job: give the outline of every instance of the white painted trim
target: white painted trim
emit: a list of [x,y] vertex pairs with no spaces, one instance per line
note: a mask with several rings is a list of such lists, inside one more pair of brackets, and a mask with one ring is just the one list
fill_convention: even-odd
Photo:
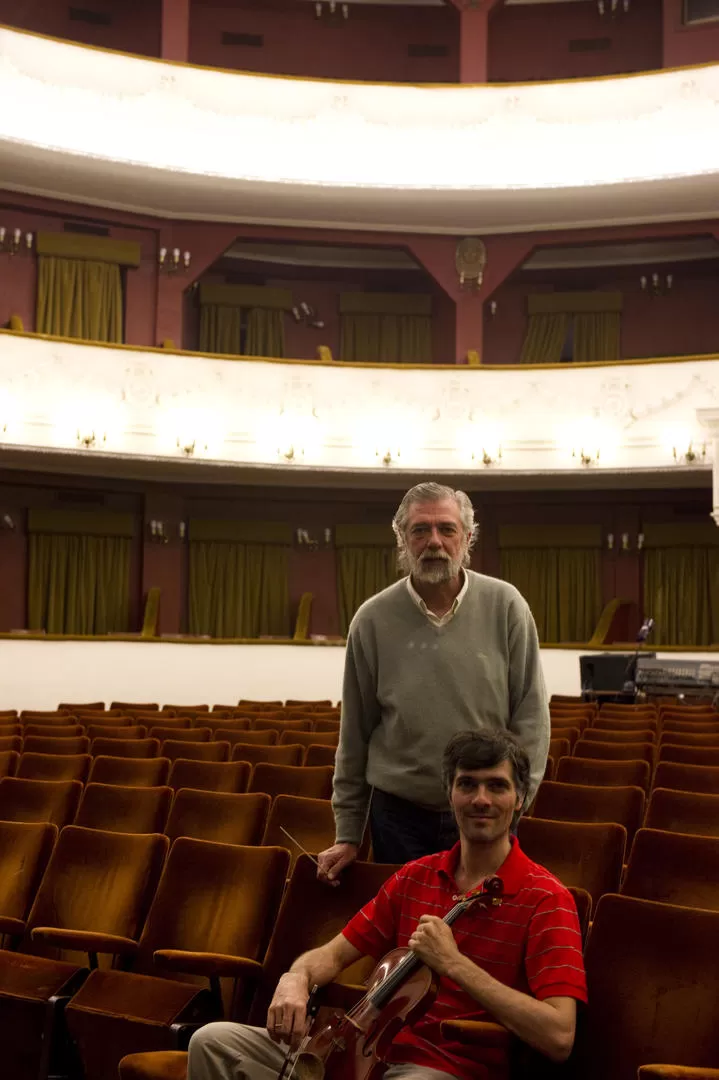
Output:
[[[516,85],[420,87],[277,78],[174,65],[0,29],[0,101],[22,101],[22,108],[0,110],[0,144],[4,187],[175,219],[237,221],[239,205],[245,222],[428,232],[512,231],[699,219],[715,215],[719,152],[719,65],[611,79]],[[236,147],[252,145],[253,154],[237,154]]]
[[[247,644],[231,644],[125,641],[47,641],[16,638],[0,640],[0,667],[3,672],[2,708],[53,709],[62,701],[78,702],[100,700],[148,701],[162,704],[234,704],[242,697],[251,699],[322,698],[340,699],[345,647]],[[588,648],[540,650],[548,693],[579,694],[579,656],[597,652]],[[661,658],[717,661],[719,654],[696,651],[689,653],[656,653]]]

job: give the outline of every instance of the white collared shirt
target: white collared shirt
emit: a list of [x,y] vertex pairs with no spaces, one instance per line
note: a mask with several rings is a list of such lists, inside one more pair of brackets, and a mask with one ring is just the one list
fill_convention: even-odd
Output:
[[412,599],[419,608],[432,624],[438,627],[442,627],[448,624],[455,616],[463,599],[468,591],[469,579],[467,574],[462,571],[463,583],[459,593],[455,598],[450,609],[444,615],[439,616],[430,610],[423,599],[418,593],[412,584],[411,575],[407,576],[407,588]]

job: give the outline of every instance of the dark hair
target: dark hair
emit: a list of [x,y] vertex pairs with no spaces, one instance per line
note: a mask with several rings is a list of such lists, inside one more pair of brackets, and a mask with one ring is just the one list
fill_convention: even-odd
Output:
[[457,734],[448,742],[443,755],[442,768],[443,781],[447,792],[451,791],[457,770],[475,770],[495,767],[505,761],[510,762],[514,784],[522,799],[526,798],[530,781],[530,763],[528,755],[515,736],[507,732],[487,733],[475,731],[465,731]]

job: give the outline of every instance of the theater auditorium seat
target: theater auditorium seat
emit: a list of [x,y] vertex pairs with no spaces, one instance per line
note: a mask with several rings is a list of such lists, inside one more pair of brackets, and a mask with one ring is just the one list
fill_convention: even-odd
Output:
[[198,760],[208,762],[228,762],[230,754],[230,745],[228,741],[196,742],[167,739],[162,743],[160,754],[172,762],[179,759],[188,760]]
[[79,826],[109,831],[139,834],[164,833],[174,791],[168,786],[143,787],[88,783],[83,794],[74,823]]
[[91,748],[92,756],[99,756],[122,757],[128,758],[145,759],[160,756],[160,744],[158,739],[154,738],[97,737],[93,741]]
[[73,820],[84,787],[78,780],[61,781],[24,779],[15,777],[7,777],[0,780],[0,820],[35,822],[49,822],[61,828]]
[[536,816],[520,819],[518,836],[522,849],[533,860],[544,866],[565,885],[583,889],[589,893],[595,906],[605,892],[618,892],[625,854],[627,834],[623,826],[611,823],[593,823],[544,820]]
[[637,831],[621,888],[622,894],[643,899],[693,908],[701,908],[719,911],[719,837],[689,835],[644,828]]
[[[261,843],[271,805],[271,798],[265,794],[230,793],[192,789],[180,789],[176,793],[165,831],[171,842],[181,836],[227,844],[257,845]],[[286,843],[275,846],[286,847]]]
[[[161,872],[169,841],[162,835],[141,836],[92,830],[69,826],[61,831],[28,918],[20,952],[0,951],[0,1028],[3,1032],[2,1069],[8,1080],[36,1080],[48,1074],[51,1059],[61,1048],[58,1041],[57,1012],[87,976],[89,964],[97,962],[98,954],[130,956],[134,951]],[[63,1071],[56,1059],[53,1070]]]
[[92,761],[90,754],[70,754],[66,755],[34,753],[26,752],[21,755],[17,770],[17,776],[22,778],[38,780],[78,780],[82,782],[86,780]]
[[93,759],[88,781],[100,783],[139,787],[150,786],[161,786],[167,783],[170,766],[168,759],[158,758],[140,759],[109,756],[98,756]]
[[592,758],[564,757],[559,762],[555,778],[557,782],[595,786],[632,786],[641,787],[645,793],[649,791],[651,779],[651,767],[646,761],[610,761]]
[[[266,845],[273,845],[285,847],[290,851],[292,867],[303,851],[315,855],[334,844],[335,832],[334,816],[329,800],[305,798],[287,795],[278,795],[273,802],[262,843]],[[282,829],[290,833],[291,839]]]
[[245,762],[207,762],[185,759],[178,759],[173,763],[168,783],[176,791],[184,788],[233,793],[246,792],[251,772],[251,766]]
[[647,810],[645,824],[647,828],[690,834],[719,837],[719,794],[709,794],[668,789],[655,787],[652,792]]
[[572,1074],[585,1080],[636,1080],[638,1067],[650,1061],[716,1068],[719,1052],[719,913],[674,906],[609,894],[599,901],[585,954],[590,1006],[585,1011],[578,1029]]
[[290,794],[304,797],[330,799],[332,794],[332,785],[333,769],[329,767],[301,767],[278,765],[261,762],[254,766],[248,786],[248,791],[263,791],[274,797],[280,794]]
[[235,744],[232,750],[232,760],[237,761],[245,761],[253,765],[262,762],[266,762],[278,765],[285,765],[298,766],[303,764],[304,752],[304,746],[295,743],[275,745],[255,745],[242,742]]
[[179,837],[172,847],[130,971],[94,970],[66,1009],[66,1022],[79,1051],[86,1077],[115,1077],[119,1060],[129,1052],[176,1049],[181,1025],[209,1020],[232,1008],[232,997],[249,993],[262,973],[262,962],[284,888],[289,856],[283,849],[219,844]]
[[46,823],[35,823],[0,821],[0,934],[13,938],[24,932],[27,916],[59,833],[56,826]]
[[623,825],[627,832],[627,846],[631,845],[635,833],[642,823],[645,806],[645,795],[643,789],[636,787],[611,787],[589,786],[545,781],[540,785],[534,805],[533,816],[551,820],[586,822],[608,822]]

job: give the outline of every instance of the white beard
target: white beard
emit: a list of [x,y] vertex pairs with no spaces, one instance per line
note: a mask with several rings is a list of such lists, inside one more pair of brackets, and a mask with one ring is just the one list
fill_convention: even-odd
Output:
[[446,583],[458,575],[464,563],[466,552],[462,552],[456,559],[452,559],[442,554],[437,554],[433,557],[440,561],[425,562],[422,557],[415,558],[408,553],[411,575],[416,581],[433,585]]

